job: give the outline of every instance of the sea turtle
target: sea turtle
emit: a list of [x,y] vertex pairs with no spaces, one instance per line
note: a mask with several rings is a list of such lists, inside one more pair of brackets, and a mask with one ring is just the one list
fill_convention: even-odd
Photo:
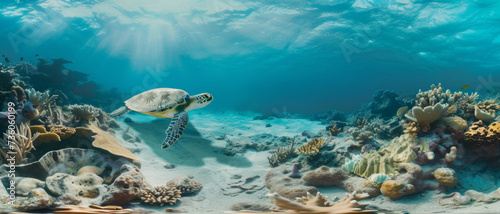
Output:
[[111,117],[119,117],[131,111],[134,111],[153,116],[158,117],[172,118],[172,119],[166,131],[166,137],[161,146],[162,149],[172,146],[181,136],[188,122],[188,111],[204,107],[210,103],[213,99],[212,95],[208,93],[204,93],[193,96],[189,96],[187,92],[179,89],[165,88],[157,88],[140,93],[125,101],[125,106],[121,107],[110,114]]

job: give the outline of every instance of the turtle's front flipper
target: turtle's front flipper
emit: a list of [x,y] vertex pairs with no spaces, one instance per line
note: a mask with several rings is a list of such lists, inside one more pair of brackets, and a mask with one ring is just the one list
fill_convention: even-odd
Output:
[[116,110],[109,114],[113,118],[119,117],[131,111],[131,110],[126,107],[127,106],[124,106],[120,107],[120,108]]
[[166,133],[166,137],[161,146],[163,150],[164,149],[167,148],[173,145],[181,136],[183,132],[187,125],[188,121],[189,118],[187,113],[185,112],[180,112],[182,113],[175,114],[172,119],[165,133]]

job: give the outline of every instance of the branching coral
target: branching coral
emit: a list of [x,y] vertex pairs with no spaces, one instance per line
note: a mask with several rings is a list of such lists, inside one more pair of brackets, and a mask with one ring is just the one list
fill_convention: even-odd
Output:
[[300,146],[302,147],[297,148],[296,152],[301,155],[306,156],[313,156],[319,153],[319,150],[324,146],[327,139],[324,137],[320,137],[309,141],[306,145]]
[[288,148],[284,147],[278,147],[276,150],[275,154],[274,154],[270,157],[268,157],[269,164],[273,167],[275,167],[287,161],[291,156],[293,154],[295,141],[292,139],[290,146]]
[[68,109],[75,117],[83,119],[88,120],[92,119],[98,116],[99,116],[99,109],[91,105],[80,105],[74,104],[76,105],[72,105],[68,106]]
[[[3,148],[0,148],[0,153],[5,160],[9,159],[10,156],[15,155],[15,164],[20,164],[27,161],[26,155],[29,154],[32,149],[34,149],[33,142],[38,136],[38,133],[32,135],[29,127],[25,124],[21,124],[20,126],[16,127],[16,132],[13,134],[9,134],[9,132],[4,133],[3,139],[0,139],[0,144]],[[14,152],[16,154],[10,154],[4,150],[10,150],[10,152]],[[9,136],[13,136],[12,140]]]
[[148,187],[140,191],[139,197],[144,203],[152,205],[157,205],[162,206],[166,204],[172,205],[176,203],[179,198],[180,200],[181,196],[181,191],[179,190],[174,187],[168,186],[158,186],[154,187]]
[[337,127],[337,125],[336,125],[332,126],[332,127],[328,129],[329,134],[332,136],[337,136],[342,130],[342,129]]
[[33,89],[29,89],[25,91],[27,96],[28,97],[30,102],[38,106],[39,109],[41,109],[48,105],[50,102],[57,98],[57,95],[55,95],[51,96],[49,91],[48,90],[43,93],[36,91]]

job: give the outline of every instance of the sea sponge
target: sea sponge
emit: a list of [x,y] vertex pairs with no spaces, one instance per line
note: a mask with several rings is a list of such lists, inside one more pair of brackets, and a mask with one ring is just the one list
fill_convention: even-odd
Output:
[[192,178],[184,177],[180,177],[172,180],[166,183],[166,186],[169,186],[174,187],[180,191],[182,195],[185,195],[195,193],[199,191],[203,188],[203,185],[197,181],[190,179]]
[[405,195],[414,193],[415,191],[415,187],[411,184],[404,185],[399,183],[394,180],[387,180],[382,183],[380,190],[384,196],[388,197],[393,200],[399,199],[400,198]]
[[325,137],[321,137],[310,140],[306,145],[300,146],[302,147],[297,148],[296,152],[301,155],[306,156],[313,156],[319,153],[319,150],[325,145],[326,139]]
[[453,169],[447,168],[442,167],[435,170],[433,173],[434,176],[439,183],[444,186],[451,187],[457,184],[458,182],[458,177]]
[[139,197],[142,201],[144,203],[152,205],[161,206],[167,204],[171,205],[176,204],[177,200],[181,198],[181,191],[171,186],[158,186],[154,187],[148,187],[140,191]]
[[494,111],[490,112],[486,112],[481,109],[477,106],[475,106],[475,109],[474,114],[477,119],[484,121],[490,121],[494,119],[495,117],[495,113]]
[[500,122],[494,122],[487,127],[486,128],[484,124],[481,120],[479,121],[474,123],[470,126],[468,131],[464,133],[464,140],[467,142],[476,144],[478,146],[485,143],[491,143],[498,142],[500,139]]
[[453,130],[458,131],[462,131],[467,130],[468,126],[467,121],[460,117],[456,116],[451,116],[453,117],[447,117],[443,118],[443,120],[447,126],[451,127]]
[[68,109],[75,117],[80,118],[85,120],[89,120],[99,116],[100,112],[99,109],[91,105],[78,105],[74,104],[76,105],[70,105],[69,104]]
[[59,135],[60,139],[66,139],[72,136],[76,132],[75,128],[70,127],[66,127],[57,125],[49,125],[49,132],[54,133],[58,135]]

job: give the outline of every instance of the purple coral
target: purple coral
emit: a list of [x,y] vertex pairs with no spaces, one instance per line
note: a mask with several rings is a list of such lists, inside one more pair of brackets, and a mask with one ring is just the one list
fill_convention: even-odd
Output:
[[295,163],[293,166],[292,172],[288,175],[289,177],[294,178],[301,178],[302,176],[302,175],[299,171],[299,164]]

